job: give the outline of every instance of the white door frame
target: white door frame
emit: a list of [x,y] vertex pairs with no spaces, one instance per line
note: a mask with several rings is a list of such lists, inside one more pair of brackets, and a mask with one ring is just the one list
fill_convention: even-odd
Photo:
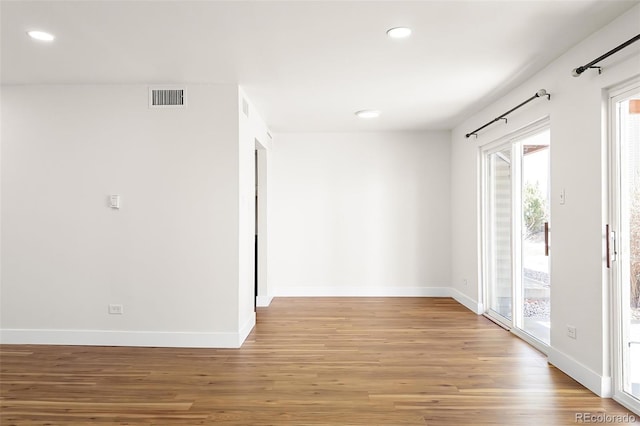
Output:
[[521,258],[516,254],[521,253],[521,239],[513,237],[521,234],[520,223],[516,222],[516,227],[512,229],[511,247],[512,259],[512,277],[515,281],[512,286],[512,319],[509,323],[505,323],[499,318],[489,315],[490,306],[489,293],[489,269],[487,252],[488,248],[488,223],[490,219],[486,200],[489,193],[487,178],[487,159],[488,155],[503,149],[510,144],[512,148],[512,217],[520,217],[522,206],[520,190],[516,190],[521,181],[521,155],[515,156],[518,142],[544,130],[550,128],[550,117],[546,116],[499,139],[479,147],[481,194],[480,198],[481,234],[481,252],[480,256],[482,272],[481,298],[484,304],[485,310],[484,314],[493,321],[502,326],[546,355],[548,349],[547,345],[520,329],[521,325],[519,319],[522,307],[518,305],[521,298],[522,286],[520,282],[521,278],[515,272],[521,270]]
[[614,234],[605,235],[605,242],[608,242],[612,256],[611,265],[608,276],[610,292],[610,324],[611,374],[613,382],[613,399],[640,416],[640,402],[624,391],[623,372],[623,346],[625,339],[623,335],[623,304],[628,296],[622,290],[621,284],[623,280],[629,277],[628,265],[623,265],[612,252],[626,253],[629,249],[623,239],[614,240],[614,235],[621,235],[621,229],[625,220],[621,215],[626,214],[625,209],[620,207],[622,186],[621,177],[621,150],[619,144],[616,107],[617,103],[640,91],[640,77],[631,81],[613,88],[609,90],[608,109],[608,160],[609,170],[608,177],[609,181],[608,210],[610,229]]
[[267,268],[268,250],[268,214],[268,187],[267,183],[268,151],[265,146],[256,139],[255,142],[255,148],[257,151],[257,174],[256,178],[257,194],[257,233],[258,237],[257,280],[258,281],[256,299],[256,307],[262,307],[269,306],[272,298],[269,296],[268,285],[268,272]]

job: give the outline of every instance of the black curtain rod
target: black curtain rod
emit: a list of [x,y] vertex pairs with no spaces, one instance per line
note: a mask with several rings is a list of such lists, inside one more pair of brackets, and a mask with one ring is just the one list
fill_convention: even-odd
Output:
[[506,116],[521,107],[533,100],[539,97],[547,96],[549,101],[551,96],[551,95],[547,93],[545,89],[541,89],[536,92],[536,94],[526,100],[515,107],[504,113],[499,116],[491,121],[471,132],[466,134],[465,137],[468,138],[472,135],[475,135],[477,138],[477,132],[496,122],[504,119],[506,124],[507,120]]
[[588,69],[592,68],[596,68],[600,71],[600,67],[594,66],[594,65],[610,56],[637,41],[640,40],[640,34],[639,34],[625,42],[611,50],[585,65],[577,67],[572,72],[573,77],[579,77],[582,73]]

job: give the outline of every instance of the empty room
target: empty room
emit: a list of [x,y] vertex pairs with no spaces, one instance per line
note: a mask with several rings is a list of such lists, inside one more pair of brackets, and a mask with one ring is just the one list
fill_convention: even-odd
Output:
[[640,0],[493,1],[209,0],[0,0],[0,425],[512,425],[633,424],[640,421]]

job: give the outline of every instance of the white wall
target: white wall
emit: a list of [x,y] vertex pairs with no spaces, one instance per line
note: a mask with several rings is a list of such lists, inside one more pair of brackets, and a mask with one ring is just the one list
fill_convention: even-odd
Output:
[[[550,361],[599,394],[606,395],[610,393],[610,368],[608,354],[607,272],[603,260],[605,214],[602,209],[606,199],[606,124],[603,120],[603,98],[610,87],[640,74],[640,44],[633,45],[603,62],[603,74],[588,70],[579,78],[571,77],[571,70],[591,60],[637,34],[640,11],[639,5],[572,49],[518,88],[456,127],[452,133],[452,280],[455,289],[480,303],[479,222],[479,160],[478,147],[491,142],[544,116],[550,116],[551,130],[551,213],[552,235],[551,270],[552,305]],[[477,138],[466,139],[464,135],[531,96],[542,87],[552,94],[551,101],[537,100],[509,116],[509,122],[492,125]],[[578,338],[574,340],[566,336],[566,324],[576,325]],[[559,205],[560,189],[566,189],[566,204]],[[467,287],[462,283],[465,278],[469,280]]]
[[421,133],[324,133],[278,134],[272,148],[272,185],[270,191],[270,287],[273,295],[438,295],[447,293],[443,288],[450,285],[450,184],[450,132]]
[[[118,344],[178,346],[238,346],[246,332],[246,311],[239,315],[239,233],[238,90],[236,86],[189,86],[187,109],[148,109],[146,85],[127,86],[2,86],[2,256],[1,321],[3,342]],[[123,206],[118,212],[107,207],[107,194],[121,194]],[[124,315],[107,315],[107,304],[124,304]]]

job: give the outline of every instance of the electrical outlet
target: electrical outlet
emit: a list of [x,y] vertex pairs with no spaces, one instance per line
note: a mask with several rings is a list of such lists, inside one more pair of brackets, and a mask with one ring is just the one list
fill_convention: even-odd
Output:
[[573,339],[577,339],[577,332],[576,327],[569,325],[567,325],[567,335],[568,337]]
[[109,304],[108,306],[108,310],[109,314],[114,315],[121,315],[124,313],[123,309],[123,305],[119,304]]
[[466,287],[468,285],[468,281],[465,277],[465,279],[463,279],[463,283]]

